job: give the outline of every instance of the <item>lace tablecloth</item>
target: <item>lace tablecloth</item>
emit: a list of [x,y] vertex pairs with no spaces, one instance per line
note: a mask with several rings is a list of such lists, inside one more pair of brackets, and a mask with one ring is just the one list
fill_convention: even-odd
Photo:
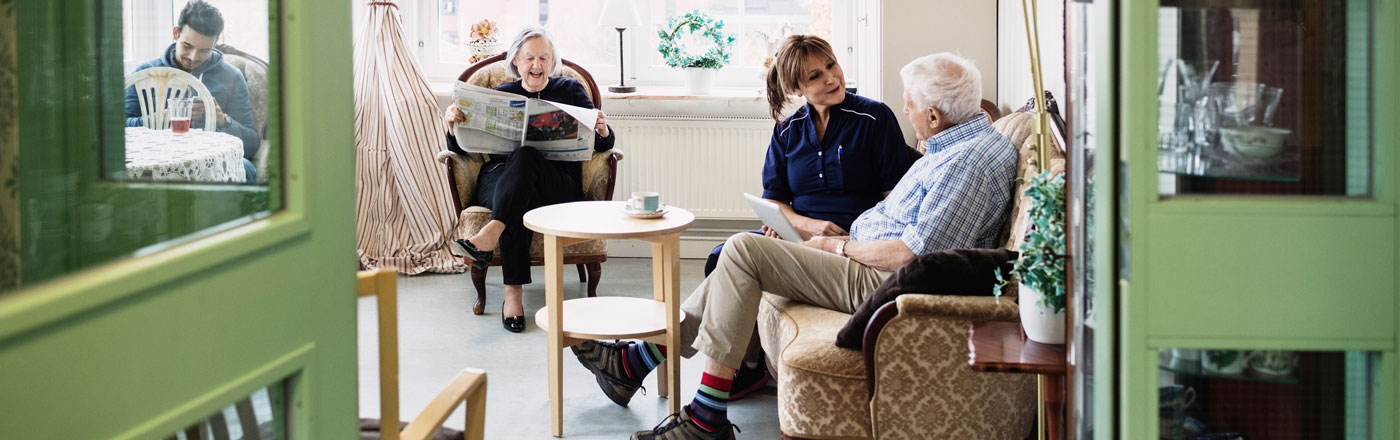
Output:
[[176,134],[168,130],[152,130],[141,127],[127,127],[125,131],[126,167],[129,178],[139,180],[212,182],[243,182],[247,179],[243,161],[243,149],[241,140],[234,136],[222,133],[191,129],[188,133]]

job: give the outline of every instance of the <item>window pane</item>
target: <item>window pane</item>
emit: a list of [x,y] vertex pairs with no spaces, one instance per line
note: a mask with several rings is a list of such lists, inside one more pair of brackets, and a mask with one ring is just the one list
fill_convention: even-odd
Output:
[[1195,438],[1214,434],[1211,438],[1369,438],[1380,353],[1352,351],[1206,350],[1174,348],[1159,350],[1158,398],[1160,439]]
[[[482,52],[492,54],[505,51],[513,38],[526,25],[544,24],[554,37],[554,41],[561,56],[577,63],[587,65],[617,63],[617,35],[615,30],[597,25],[605,0],[502,0],[471,2],[463,0],[437,0],[439,62],[466,66],[473,56],[473,46],[492,47]],[[498,30],[494,45],[472,41],[471,26],[487,19],[496,22]]]
[[[761,68],[766,58],[774,54],[784,37],[794,34],[813,34],[821,37],[834,45],[832,7],[830,0],[776,0],[766,1],[744,0],[666,0],[662,6],[653,5],[650,19],[653,29],[659,29],[665,26],[670,17],[683,14],[697,9],[725,22],[725,30],[736,37],[735,47],[730,66],[738,67]],[[660,42],[655,32],[650,32],[642,49],[646,56],[646,62],[654,66],[665,66],[664,60],[655,49]]]
[[260,389],[202,420],[191,425],[185,429],[164,438],[168,440],[192,440],[215,439],[244,440],[280,440],[289,438],[286,431],[289,412],[286,403],[287,390],[289,381],[284,380],[273,385]]
[[[40,32],[2,40],[11,46],[0,52],[0,173],[0,291],[36,284],[88,267],[134,255],[152,252],[267,215],[279,208],[277,173],[275,91],[268,2],[210,1],[224,23],[220,31],[214,11],[171,34],[185,1],[127,0],[105,4],[97,17],[104,22],[76,31],[105,34],[68,44]],[[18,52],[34,54],[21,64],[14,57]],[[58,27],[57,23],[36,23],[35,28]],[[31,17],[50,17],[37,7]],[[6,24],[1,32],[13,32],[14,24]]]
[[1158,120],[1159,168],[1163,174],[1162,195],[1189,194],[1370,195],[1371,140],[1370,135],[1370,0],[1354,0],[1343,2],[1314,2],[1292,1],[1251,3],[1252,7],[1235,7],[1239,2],[1217,1],[1164,1],[1159,13],[1159,97]]

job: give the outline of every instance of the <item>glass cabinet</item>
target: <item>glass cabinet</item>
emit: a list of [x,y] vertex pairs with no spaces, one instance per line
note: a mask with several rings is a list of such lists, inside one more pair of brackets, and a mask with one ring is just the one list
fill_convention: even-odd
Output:
[[1395,417],[1400,386],[1396,352],[1400,324],[1400,223],[1397,218],[1400,87],[1386,80],[1400,74],[1400,6],[1389,0],[1158,0],[1138,1],[1070,0],[1065,9],[1069,192],[1070,320],[1068,438],[1259,439],[1400,439]]

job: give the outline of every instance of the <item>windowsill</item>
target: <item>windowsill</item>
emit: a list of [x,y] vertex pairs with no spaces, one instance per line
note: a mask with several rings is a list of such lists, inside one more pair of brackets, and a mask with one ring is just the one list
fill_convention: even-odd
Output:
[[[604,102],[602,106],[608,114],[633,115],[707,116],[728,117],[768,117],[766,98],[762,89],[755,87],[715,87],[706,95],[693,95],[687,92],[684,87],[674,86],[640,85],[634,93],[613,93],[607,91],[607,87],[616,83],[598,84]],[[450,104],[454,81],[430,81],[430,88],[442,109]]]
[[607,90],[608,85],[600,85],[602,97],[608,100],[669,100],[692,101],[761,101],[765,99],[762,89],[747,87],[714,87],[709,93],[702,95],[693,95],[683,87],[671,86],[637,86],[637,91],[630,93],[614,93]]

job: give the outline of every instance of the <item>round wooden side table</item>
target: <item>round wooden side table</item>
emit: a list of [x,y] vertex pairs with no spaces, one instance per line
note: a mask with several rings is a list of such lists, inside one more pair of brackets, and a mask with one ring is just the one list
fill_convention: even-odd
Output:
[[[552,435],[562,437],[562,350],[588,340],[599,339],[639,339],[671,347],[680,345],[679,324],[685,317],[679,310],[679,237],[681,232],[691,227],[695,215],[684,209],[671,206],[663,217],[652,219],[637,219],[624,214],[624,202],[606,201],[584,201],[540,207],[525,213],[524,225],[543,236],[546,283],[546,306],[536,313],[535,322],[548,333],[548,372]],[[614,297],[581,298],[563,301],[563,247],[590,239],[636,239],[652,243],[654,299]],[[657,368],[658,394],[667,398],[670,412],[679,413],[679,361],[667,361]]]

